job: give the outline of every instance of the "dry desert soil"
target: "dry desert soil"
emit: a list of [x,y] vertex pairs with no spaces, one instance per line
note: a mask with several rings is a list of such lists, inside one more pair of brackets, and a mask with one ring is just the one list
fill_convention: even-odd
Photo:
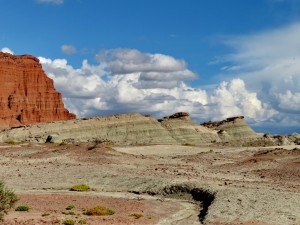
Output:
[[[0,144],[0,178],[8,187],[13,189],[20,199],[15,206],[26,205],[30,207],[29,212],[19,212],[11,209],[0,224],[13,225],[63,224],[66,219],[74,220],[78,224],[84,221],[89,225],[106,224],[158,224],[162,225],[175,224],[204,224],[231,225],[235,224],[250,225],[285,225],[300,224],[300,146],[248,147],[230,147],[209,145],[197,146],[169,145],[139,146],[116,146],[105,144],[80,144],[68,145],[23,143],[25,144]],[[84,216],[83,211],[98,205],[109,207],[115,211],[115,215],[99,216]],[[86,192],[76,192],[68,190],[75,184],[87,184],[93,189]],[[74,209],[66,210],[67,205],[73,205]]]

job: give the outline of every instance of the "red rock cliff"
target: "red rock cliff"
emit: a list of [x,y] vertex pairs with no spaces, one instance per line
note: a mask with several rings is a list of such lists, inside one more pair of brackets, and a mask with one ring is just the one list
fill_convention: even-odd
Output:
[[15,56],[8,53],[4,53],[0,52],[0,129],[42,122],[46,122],[73,119],[77,117],[68,111],[64,106],[61,94],[55,90],[52,79],[48,78],[43,70],[41,65],[38,59],[32,56],[28,55]]

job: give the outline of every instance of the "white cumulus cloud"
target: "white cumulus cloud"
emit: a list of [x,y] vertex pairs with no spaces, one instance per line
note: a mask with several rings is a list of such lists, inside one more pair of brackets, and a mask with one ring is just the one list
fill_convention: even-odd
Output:
[[[76,69],[69,65],[65,59],[58,59],[52,60],[43,58],[39,58],[47,74],[54,79],[56,88],[63,94],[65,103],[69,109],[80,117],[99,115],[106,115],[115,113],[138,112],[147,114],[151,114],[157,117],[161,117],[179,111],[186,111],[190,113],[193,119],[198,120],[199,122],[211,119],[223,119],[231,116],[244,115],[249,118],[259,121],[265,116],[273,115],[273,111],[257,97],[256,93],[248,91],[243,80],[239,79],[234,79],[229,82],[223,82],[211,92],[201,89],[192,87],[184,83],[186,79],[195,78],[195,74],[189,71],[184,61],[176,59],[172,57],[161,54],[153,54],[143,53],[137,50],[119,49],[114,50],[106,50],[106,53],[102,52],[101,58],[98,54],[99,65],[91,65],[85,60],[80,68]],[[127,62],[132,66],[126,66]]]
[[[300,109],[299,104],[300,82],[300,22],[255,34],[229,38],[225,43],[233,48],[233,53],[224,58],[238,70],[233,73],[245,81],[249,89],[257,93],[260,99],[264,100],[271,107],[279,113],[273,115],[273,119],[276,119],[276,123],[285,126],[296,123],[300,127]],[[231,73],[228,71],[227,75]],[[273,120],[272,117],[268,119]],[[288,124],[286,121],[290,121]]]
[[100,62],[105,63],[111,72],[111,75],[123,75],[135,73],[139,73],[138,80],[134,85],[137,88],[147,89],[156,88],[165,88],[169,89],[177,86],[179,82],[185,80],[190,79],[194,79],[198,76],[196,74],[188,69],[186,64],[184,60],[179,60],[167,55],[161,54],[156,54],[144,53],[139,51],[135,49],[113,49],[111,50],[103,50],[98,53],[97,58]]
[[215,104],[217,107],[210,107],[214,110],[214,114],[219,117],[215,119],[217,119],[221,117],[225,118],[237,115],[243,115],[254,120],[261,121],[272,116],[276,114],[276,111],[272,109],[267,105],[257,98],[257,94],[248,90],[247,89],[243,80],[239,79],[234,79],[229,82],[223,82],[216,88],[211,96],[211,104]]
[[6,47],[5,47],[1,49],[1,52],[7,53],[14,54],[14,52],[8,48]]
[[180,71],[186,69],[186,65],[184,61],[175,59],[173,57],[161,54],[155,54],[143,53],[135,49],[114,49],[112,50],[104,50],[100,51],[97,57],[99,61],[103,61],[107,62],[109,67],[112,71],[113,74],[122,74],[136,72],[167,72]]

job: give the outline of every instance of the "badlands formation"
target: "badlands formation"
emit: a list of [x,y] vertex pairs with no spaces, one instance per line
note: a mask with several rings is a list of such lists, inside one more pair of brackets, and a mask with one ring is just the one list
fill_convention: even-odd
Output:
[[142,115],[138,113],[122,114],[108,116],[87,118],[36,124],[32,125],[26,125],[11,129],[7,129],[0,131],[0,142],[12,142],[63,143],[69,144],[82,143],[107,143],[119,145],[130,145],[179,144],[186,145],[213,144],[237,146],[266,146],[300,144],[300,135],[296,133],[289,135],[282,135],[260,134],[256,133],[248,126],[243,117],[235,117],[229,118],[223,121],[213,122],[208,122],[201,125],[196,123],[191,120],[188,113],[184,112],[180,112],[161,119],[157,119],[149,115]]
[[[29,205],[29,212],[19,212],[11,209],[0,224],[11,225],[66,224],[66,220],[71,220],[79,224],[97,225],[102,224],[139,224],[180,225],[184,224],[245,225],[300,225],[300,135],[296,133],[289,135],[258,134],[253,131],[241,116],[229,118],[221,121],[198,124],[192,121],[187,112],[180,112],[160,119],[136,113],[78,119],[64,108],[60,94],[55,91],[52,80],[46,77],[37,59],[31,56],[14,56],[0,52],[0,75],[1,79],[0,98],[0,178],[8,187],[14,189],[19,198],[17,205]],[[107,216],[88,216],[81,212],[97,205],[103,205],[115,210],[116,214]],[[68,190],[75,184],[88,184],[92,189],[88,192],[72,192]],[[72,211],[66,210],[67,205],[73,205]]]

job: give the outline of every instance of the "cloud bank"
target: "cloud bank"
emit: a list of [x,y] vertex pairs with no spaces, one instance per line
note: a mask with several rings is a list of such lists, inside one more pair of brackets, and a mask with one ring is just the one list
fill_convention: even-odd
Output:
[[[256,92],[258,97],[268,104],[276,113],[267,120],[281,126],[300,126],[300,106],[299,108],[300,99],[300,23],[294,23],[294,24],[252,35],[246,36],[233,37],[225,41],[225,44],[229,46],[233,49],[233,53],[224,58],[237,69],[234,73],[246,82],[250,90]],[[232,66],[228,66],[230,69]]]
[[151,114],[159,118],[173,113],[179,111],[186,111],[191,113],[192,118],[200,122],[211,119],[216,120],[232,116],[243,115],[255,121],[259,121],[276,113],[271,109],[258,98],[255,92],[250,92],[242,79],[234,79],[228,82],[223,82],[219,85],[211,92],[202,89],[189,86],[184,80],[196,79],[197,75],[188,69],[186,63],[182,60],[161,54],[156,54],[144,53],[134,49],[113,49],[99,52],[97,56],[99,63],[97,66],[89,64],[88,61],[84,60],[81,67],[76,69],[69,65],[65,59],[57,59],[53,60],[39,57],[44,69],[49,76],[55,80],[55,86],[63,95],[66,106],[80,117],[84,117],[98,115],[107,115],[115,113],[140,112],[140,113]]

